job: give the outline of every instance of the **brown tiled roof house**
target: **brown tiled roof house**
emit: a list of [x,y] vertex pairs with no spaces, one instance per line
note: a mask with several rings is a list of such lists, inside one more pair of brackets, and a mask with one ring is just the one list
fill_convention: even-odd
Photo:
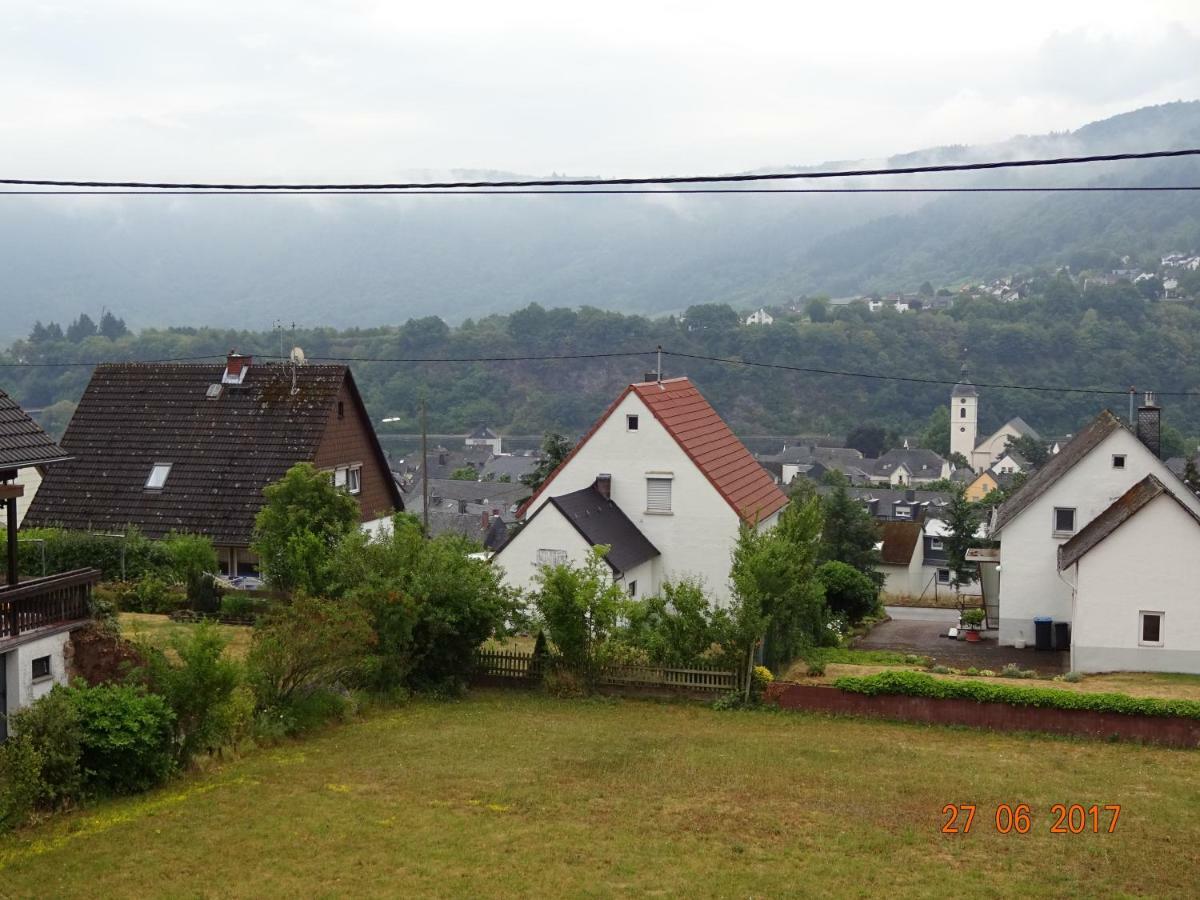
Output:
[[251,358],[231,354],[225,364],[111,364],[98,366],[60,443],[73,458],[50,469],[25,519],[25,524],[116,532],[134,526],[155,539],[174,531],[206,535],[219,549],[223,568],[240,575],[255,568],[248,548],[264,488],[298,462],[310,462],[358,497],[363,522],[371,522],[403,509],[403,502],[348,366],[337,365],[254,364]]

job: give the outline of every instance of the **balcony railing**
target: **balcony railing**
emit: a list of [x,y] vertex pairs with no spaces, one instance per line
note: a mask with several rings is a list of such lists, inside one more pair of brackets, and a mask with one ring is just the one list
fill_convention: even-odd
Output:
[[32,632],[87,620],[91,615],[91,595],[93,586],[101,574],[98,569],[81,569],[52,576],[25,581],[15,585],[0,587],[0,643],[8,643]]

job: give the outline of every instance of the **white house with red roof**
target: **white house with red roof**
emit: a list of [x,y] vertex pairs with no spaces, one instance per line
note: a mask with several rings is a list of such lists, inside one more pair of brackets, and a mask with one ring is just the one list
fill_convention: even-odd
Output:
[[611,548],[606,558],[614,578],[636,597],[656,594],[664,581],[689,576],[699,578],[716,602],[728,604],[730,560],[742,522],[763,529],[773,527],[788,498],[690,381],[685,377],[631,384],[624,391],[521,510],[525,525],[493,558],[504,570],[506,583],[521,589],[534,589],[540,566],[565,562],[582,563],[593,546],[604,544]]

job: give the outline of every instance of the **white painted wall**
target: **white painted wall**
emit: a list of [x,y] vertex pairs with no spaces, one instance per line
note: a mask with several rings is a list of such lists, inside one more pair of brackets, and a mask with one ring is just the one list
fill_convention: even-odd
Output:
[[[1081,672],[1134,671],[1200,672],[1200,604],[1197,597],[1197,561],[1200,557],[1200,526],[1168,496],[1159,496],[1084,556],[1068,574],[1076,580],[1072,636],[1072,668]],[[1140,646],[1140,611],[1162,612],[1162,647]]]
[[526,525],[509,540],[493,558],[493,564],[503,569],[503,583],[529,593],[537,589],[536,576],[539,570],[537,550],[541,549],[566,551],[568,560],[575,566],[583,566],[591,552],[591,547],[568,520],[555,507],[550,506],[528,520]]
[[[999,585],[1000,643],[1010,644],[1019,637],[1032,644],[1034,637],[1033,617],[1047,615],[1058,621],[1072,620],[1072,587],[1062,579],[1057,568],[1057,548],[1072,536],[1053,534],[1053,511],[1055,507],[1075,507],[1077,532],[1146,475],[1154,474],[1180,497],[1191,508],[1200,514],[1200,501],[1181,487],[1177,478],[1127,429],[1116,429],[1049,489],[1000,530],[1001,556]],[[1113,454],[1125,454],[1125,469],[1113,468]],[[1157,550],[1151,550],[1152,557],[1157,564]]]
[[979,443],[972,453],[967,455],[976,471],[990,468],[993,462],[1005,455],[1009,437],[1015,439],[1021,436],[1020,432],[1007,422],[999,430]]
[[24,494],[17,501],[17,521],[19,527],[23,521],[24,516],[32,503],[34,497],[42,481],[42,476],[37,467],[27,467],[18,470],[15,483],[24,488]]
[[[4,656],[6,679],[6,714],[10,715],[48,693],[55,684],[67,684],[64,648],[69,639],[69,631],[65,630],[58,633],[30,641],[7,652]],[[34,681],[32,674],[32,663],[34,659],[47,655],[51,656],[51,676]]]
[[[687,576],[699,578],[714,601],[726,606],[732,598],[727,578],[740,524],[736,513],[635,393],[631,391],[564,467],[554,477],[527,516],[553,497],[591,486],[598,474],[611,474],[611,498],[661,553],[655,572],[656,585]],[[672,514],[646,513],[646,477],[665,473],[672,475]],[[528,563],[516,561],[515,557],[532,559],[536,547],[524,542],[504,549],[497,561],[517,579],[527,580]],[[628,431],[625,417],[631,413],[639,416],[638,431]],[[775,526],[778,513],[759,523],[760,530]]]
[[950,409],[950,444],[951,454],[960,453],[974,465],[972,454],[976,447],[977,431],[978,397],[955,397],[951,396]]

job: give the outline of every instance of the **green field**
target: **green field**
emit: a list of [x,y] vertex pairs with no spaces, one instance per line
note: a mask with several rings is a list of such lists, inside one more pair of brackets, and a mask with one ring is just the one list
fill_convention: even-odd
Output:
[[[703,706],[632,701],[567,701],[496,690],[453,703],[417,702],[186,777],[151,795],[95,805],[0,841],[0,894],[7,896],[706,896],[1193,896],[1200,863],[1200,755],[1191,752],[766,712],[717,712]],[[1050,807],[1056,803],[1122,804],[1116,833],[1050,834]],[[1033,828],[1026,835],[996,833],[993,814],[1000,803],[1031,805]],[[974,802],[979,808],[970,834],[943,835],[942,806]]]

